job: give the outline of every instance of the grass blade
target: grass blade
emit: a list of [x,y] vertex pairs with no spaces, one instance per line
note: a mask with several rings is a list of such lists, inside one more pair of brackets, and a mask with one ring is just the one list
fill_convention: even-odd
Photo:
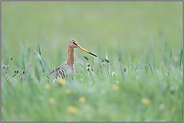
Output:
[[175,65],[167,53],[165,52],[166,55],[170,62],[174,67],[175,68],[177,67]]
[[20,43],[21,47],[21,51],[22,61],[22,69],[25,70],[25,68],[24,55],[25,51],[23,46],[21,42]]
[[149,61],[149,66],[152,74],[154,74],[152,67]]
[[[38,44],[38,52],[41,57],[41,49],[39,43]],[[42,67],[42,72],[43,74],[45,70],[44,69],[43,64],[40,60],[40,63]]]
[[40,47],[38,42],[38,50],[41,57],[41,52]]
[[180,49],[179,62],[179,67],[181,67],[182,60],[183,54],[183,49]]
[[22,62],[23,70],[25,70],[25,64],[23,56],[22,57]]
[[180,46],[179,57],[179,67],[181,67],[182,60],[183,54],[182,41],[180,38],[180,44],[181,48]]
[[35,76],[38,80],[39,82],[40,80],[40,75],[37,67],[36,66],[35,64]]
[[44,63],[44,65],[45,65],[48,72],[50,72],[50,68],[49,67],[45,61],[41,56],[36,50],[34,50],[38,56],[42,63]]

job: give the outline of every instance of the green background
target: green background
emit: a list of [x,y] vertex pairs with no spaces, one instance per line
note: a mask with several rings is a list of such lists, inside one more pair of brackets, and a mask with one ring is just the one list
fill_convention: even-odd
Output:
[[[51,121],[162,121],[181,121],[183,108],[182,104],[183,96],[183,85],[182,80],[183,74],[182,65],[183,61],[182,14],[182,2],[161,1],[157,2],[138,2],[118,1],[114,2],[110,1],[95,1],[67,2],[57,1],[53,2],[49,1],[31,2],[26,1],[22,2],[17,1],[13,2],[3,1],[1,4],[1,65],[10,65],[8,70],[1,68],[2,72],[1,75],[2,109],[1,114],[2,120]],[[80,45],[98,56],[99,57],[95,58],[78,49],[75,49],[75,60],[76,74],[73,81],[66,79],[67,85],[61,88],[55,83],[51,82],[51,90],[43,89],[47,81],[44,75],[50,74],[45,65],[41,64],[34,50],[41,50],[41,56],[45,61],[50,70],[58,66],[66,60],[68,44],[71,39],[77,40]],[[66,112],[67,105],[74,105],[80,109],[79,113],[75,114],[70,114]],[[79,104],[73,100],[85,95],[87,99],[86,104]],[[112,91],[112,86],[116,81],[120,81],[118,85],[121,90],[117,93]],[[86,70],[86,63],[91,64],[95,74],[94,76]],[[148,106],[140,103],[142,98],[150,99],[152,103]],[[69,87],[73,93],[72,97],[68,98],[64,92]],[[56,102],[55,106],[50,106],[48,100],[51,96]],[[111,64],[105,63],[104,69],[100,62],[107,57]],[[30,71],[25,75],[21,74],[23,69],[27,67]],[[122,70],[125,66],[128,70],[126,76],[122,75]],[[106,96],[102,98],[99,94],[101,90],[105,90]],[[158,108],[161,103],[166,107],[162,110]],[[13,77],[15,70],[20,70],[19,74]],[[90,60],[85,60],[83,56],[87,56]],[[116,72],[116,76],[112,76],[112,72]],[[174,94],[171,87],[175,89]],[[11,56],[14,60],[9,60]],[[26,78],[21,80],[22,76]],[[149,97],[154,94],[153,98]]]

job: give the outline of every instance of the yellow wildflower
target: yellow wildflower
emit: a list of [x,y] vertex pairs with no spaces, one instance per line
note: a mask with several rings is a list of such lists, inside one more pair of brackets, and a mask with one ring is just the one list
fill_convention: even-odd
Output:
[[46,89],[50,89],[50,84],[45,84],[44,88]]
[[85,97],[80,97],[79,100],[79,102],[84,103],[86,101]]
[[117,85],[113,85],[112,88],[113,90],[117,92],[118,90],[119,92],[119,87]]
[[142,103],[146,105],[149,105],[150,104],[150,100],[146,99],[147,98],[142,98],[141,100],[141,104]]
[[172,109],[172,112],[176,112],[177,110],[176,106],[175,108],[174,106]]
[[49,98],[49,103],[51,104],[55,104],[55,99],[51,98]]
[[71,95],[73,93],[68,89],[67,88],[66,93],[67,95]]
[[71,106],[70,105],[67,109],[68,112],[74,114],[78,112],[78,109],[75,107]]
[[64,82],[66,81],[61,78],[58,78],[57,81],[60,85],[65,85],[66,82]]

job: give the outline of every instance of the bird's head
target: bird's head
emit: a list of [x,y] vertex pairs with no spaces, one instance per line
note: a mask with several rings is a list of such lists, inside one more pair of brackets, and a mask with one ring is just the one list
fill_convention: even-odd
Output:
[[76,40],[72,40],[69,42],[69,46],[73,48],[78,48],[96,57],[98,56],[94,54],[81,47]]
[[79,45],[77,41],[76,40],[72,40],[69,42],[69,46],[73,48],[77,48],[78,44]]

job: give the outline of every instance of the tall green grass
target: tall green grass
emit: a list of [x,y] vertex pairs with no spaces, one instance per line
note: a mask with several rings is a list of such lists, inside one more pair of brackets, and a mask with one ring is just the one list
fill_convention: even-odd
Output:
[[[183,45],[181,34],[182,34],[181,26],[182,24],[181,10],[182,10],[181,2],[2,2],[2,39],[1,80],[1,121],[31,121],[44,122],[48,121],[53,122],[76,121],[135,121],[140,122],[151,121],[160,122],[158,121],[183,122]],[[55,68],[66,60],[68,44],[71,39],[76,39],[81,46],[99,56],[96,58],[78,49],[75,49],[75,75],[73,79],[69,77],[65,78],[65,84],[61,86],[56,79],[52,78],[48,80],[47,75]],[[71,106],[77,108],[77,111],[73,110],[73,114],[67,109]],[[79,97],[84,97],[86,100],[82,103]],[[14,12],[18,12],[17,16],[14,16]],[[70,96],[68,90],[72,91]],[[153,11],[156,5],[157,9]],[[111,61],[108,64],[107,60]],[[79,17],[78,15],[84,15]]]
[[[101,60],[97,59],[86,60],[82,59],[76,60],[75,66],[76,68],[76,74],[73,80],[66,78],[66,85],[60,86],[56,81],[56,84],[52,78],[49,83],[44,73],[48,74],[49,70],[42,74],[42,69],[47,69],[48,65],[40,55],[41,54],[35,51],[35,60],[38,55],[39,59],[34,62],[34,65],[29,68],[25,67],[29,70],[23,74],[24,69],[18,69],[19,73],[13,74],[14,69],[8,68],[2,68],[2,121],[10,120],[11,119],[17,121],[21,120],[26,121],[162,121],[160,120],[169,121],[182,121],[182,100],[183,96],[182,89],[182,71],[179,66],[174,66],[170,57],[165,54],[168,59],[160,67],[153,68],[153,60],[145,57],[145,62],[139,64],[131,62],[131,66],[126,66],[127,74],[124,70],[123,65],[118,59],[123,57],[112,57],[118,60],[116,63],[108,63],[104,61],[105,65],[103,67]],[[77,107],[79,111],[75,114],[71,114],[67,112],[67,107],[72,106]],[[86,97],[86,102],[82,103],[78,101],[79,97]],[[118,85],[119,91],[113,91],[113,85]],[[68,89],[72,91],[72,95],[68,95],[64,92]],[[145,98],[151,102],[148,104],[140,101]],[[88,71],[86,63],[90,63],[92,70]],[[114,71],[116,75],[112,75]],[[46,86],[50,86],[49,90]],[[16,67],[13,63],[12,66]]]

